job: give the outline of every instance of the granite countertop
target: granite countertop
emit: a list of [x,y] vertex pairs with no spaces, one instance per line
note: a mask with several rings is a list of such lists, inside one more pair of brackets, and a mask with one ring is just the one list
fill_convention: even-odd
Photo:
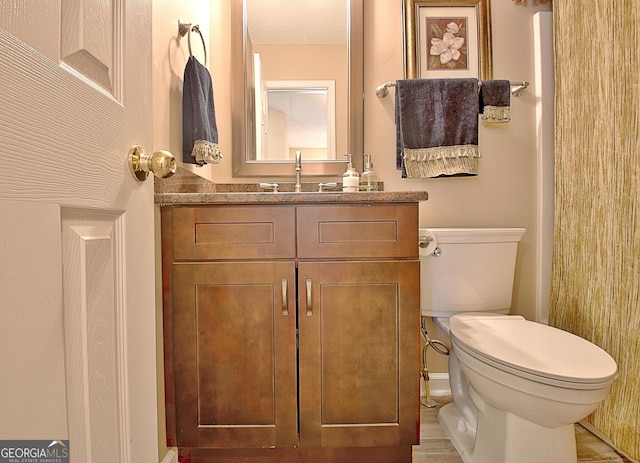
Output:
[[161,205],[182,204],[289,204],[324,203],[418,202],[428,200],[428,193],[424,191],[385,191],[346,193],[341,191],[331,191],[317,192],[318,182],[302,183],[303,191],[298,193],[293,193],[293,183],[279,183],[279,192],[265,191],[260,189],[258,180],[254,183],[241,183],[219,184],[211,182],[183,169],[178,169],[177,173],[172,177],[165,179],[154,178],[155,202]]

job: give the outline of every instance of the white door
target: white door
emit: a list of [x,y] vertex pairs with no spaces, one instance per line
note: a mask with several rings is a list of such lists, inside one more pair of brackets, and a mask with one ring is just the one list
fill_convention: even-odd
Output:
[[126,154],[133,143],[152,149],[151,116],[151,0],[0,0],[0,436],[0,440],[69,440],[71,461],[77,463],[158,462],[155,348],[153,180],[138,184],[127,170]]

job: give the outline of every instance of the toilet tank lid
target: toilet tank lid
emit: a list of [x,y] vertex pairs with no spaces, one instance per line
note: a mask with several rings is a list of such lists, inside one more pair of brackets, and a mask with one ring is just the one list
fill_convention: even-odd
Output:
[[514,227],[510,228],[420,228],[418,231],[424,234],[427,230],[434,234],[439,243],[484,243],[507,242],[519,242],[526,230],[525,228]]

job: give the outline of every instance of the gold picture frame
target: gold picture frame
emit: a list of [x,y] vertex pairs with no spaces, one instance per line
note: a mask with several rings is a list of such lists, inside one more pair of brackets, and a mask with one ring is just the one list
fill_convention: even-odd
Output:
[[492,58],[490,0],[403,0],[405,78],[437,78],[476,77],[480,80],[490,80],[493,74]]

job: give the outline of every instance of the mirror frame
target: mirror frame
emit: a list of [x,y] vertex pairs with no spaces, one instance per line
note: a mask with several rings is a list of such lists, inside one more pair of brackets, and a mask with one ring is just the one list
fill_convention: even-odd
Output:
[[[245,63],[246,45],[246,9],[243,0],[230,0],[231,40],[231,97],[232,147],[232,177],[294,177],[294,161],[248,161],[246,154],[250,146],[251,134],[248,129],[252,125],[247,123],[249,117],[253,117],[248,110],[252,90],[245,85],[248,77]],[[363,0],[350,0],[350,10],[348,14],[349,36],[348,58],[349,64],[349,105],[347,145],[353,159],[354,167],[361,172],[363,164],[364,133],[363,126],[364,101],[363,82],[364,77]],[[345,170],[346,160],[312,161],[305,161],[303,152],[303,176],[340,176]]]

